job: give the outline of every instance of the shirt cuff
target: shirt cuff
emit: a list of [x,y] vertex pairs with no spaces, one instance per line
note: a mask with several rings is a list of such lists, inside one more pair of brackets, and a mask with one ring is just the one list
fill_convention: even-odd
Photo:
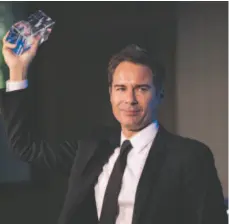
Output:
[[19,90],[24,89],[28,87],[28,80],[16,81],[11,81],[7,80],[6,83],[6,92],[9,92]]

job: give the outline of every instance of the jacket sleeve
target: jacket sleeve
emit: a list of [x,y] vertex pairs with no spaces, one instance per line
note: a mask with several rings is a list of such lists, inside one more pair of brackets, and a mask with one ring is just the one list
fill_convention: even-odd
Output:
[[52,169],[56,169],[62,171],[67,174],[69,173],[73,162],[77,152],[78,146],[77,140],[71,142],[67,141],[60,143],[52,143],[48,142],[44,139],[42,139],[36,129],[34,113],[34,107],[29,99],[29,90],[27,89],[20,90],[9,92],[5,92],[3,88],[0,93],[1,113],[8,140],[9,145],[13,152],[15,154],[23,161],[30,163],[45,165]]
[[218,177],[213,155],[208,147],[201,143],[194,143],[190,149],[190,152],[185,161],[183,165],[183,184],[184,216],[185,222],[183,223],[190,224],[228,224],[227,218],[226,207],[224,203],[224,198],[222,189],[220,181]]

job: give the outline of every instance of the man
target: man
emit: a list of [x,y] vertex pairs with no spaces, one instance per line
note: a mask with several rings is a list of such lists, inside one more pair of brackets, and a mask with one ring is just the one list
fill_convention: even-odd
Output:
[[10,78],[7,84],[6,92],[2,91],[2,110],[9,140],[14,151],[22,160],[48,166],[53,169],[60,169],[69,173],[69,184],[66,197],[59,221],[60,224],[115,224],[227,224],[227,219],[221,185],[217,175],[212,154],[208,147],[197,141],[173,135],[165,130],[157,121],[156,110],[163,96],[163,90],[162,85],[163,75],[156,65],[152,63],[146,51],[135,45],[128,46],[112,58],[109,64],[108,72],[110,100],[114,116],[120,122],[121,130],[113,130],[105,128],[96,129],[83,139],[54,145],[36,136],[31,123],[32,115],[30,105],[27,99],[27,87],[26,76],[28,67],[36,53],[38,44],[38,37],[29,51],[20,56],[14,56],[11,50],[15,45],[7,43],[4,38],[3,54],[10,71]]

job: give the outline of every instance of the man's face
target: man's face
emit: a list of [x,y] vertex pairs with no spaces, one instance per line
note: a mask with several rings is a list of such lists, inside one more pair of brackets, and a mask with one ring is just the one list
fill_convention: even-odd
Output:
[[110,99],[112,106],[113,113],[116,118],[120,123],[122,128],[123,129],[131,131],[137,131],[143,128],[149,124],[154,119],[155,113],[156,108],[159,102],[159,98],[156,94],[156,90],[153,84],[152,72],[150,68],[146,66],[129,62],[121,62],[117,67],[113,75],[113,80],[112,85],[110,88]]

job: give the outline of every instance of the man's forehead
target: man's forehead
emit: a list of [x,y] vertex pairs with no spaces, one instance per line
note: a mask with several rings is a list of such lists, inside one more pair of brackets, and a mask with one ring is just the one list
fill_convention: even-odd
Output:
[[152,75],[151,73],[137,72],[119,71],[121,72],[114,73],[113,79],[113,83],[120,84],[147,84],[152,83]]

